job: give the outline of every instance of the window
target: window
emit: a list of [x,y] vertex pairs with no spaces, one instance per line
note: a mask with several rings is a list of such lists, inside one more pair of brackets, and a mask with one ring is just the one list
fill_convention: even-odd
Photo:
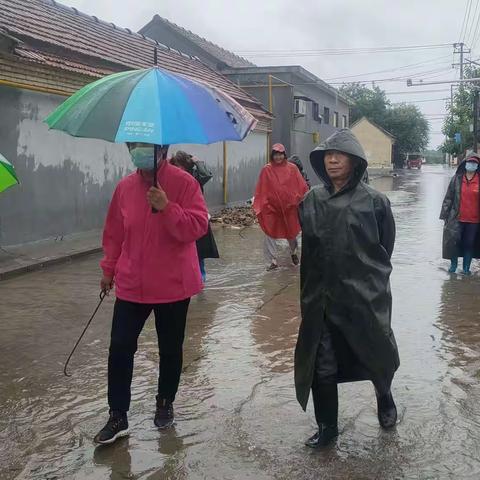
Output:
[[294,114],[297,116],[305,116],[307,113],[307,103],[305,100],[299,99],[295,99],[294,110]]
[[345,115],[343,115],[342,118],[342,128],[348,128],[347,116]]
[[321,121],[320,113],[319,108],[319,104],[314,102],[313,101],[312,108],[312,116],[315,121]]
[[328,107],[324,107],[324,112],[323,117],[325,125],[330,123],[330,111]]
[[338,128],[339,126],[339,116],[338,112],[334,112],[333,125],[334,127]]

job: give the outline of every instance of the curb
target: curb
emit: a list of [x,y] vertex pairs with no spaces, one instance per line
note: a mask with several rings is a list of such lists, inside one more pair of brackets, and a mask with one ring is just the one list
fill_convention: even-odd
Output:
[[8,279],[45,268],[56,265],[69,262],[84,257],[102,252],[102,247],[93,247],[88,249],[69,254],[65,254],[36,261],[29,264],[10,268],[11,269],[0,270],[0,281]]

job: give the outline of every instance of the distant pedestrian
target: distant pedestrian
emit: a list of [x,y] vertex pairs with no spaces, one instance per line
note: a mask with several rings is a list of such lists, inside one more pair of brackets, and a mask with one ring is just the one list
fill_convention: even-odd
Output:
[[266,270],[270,271],[278,268],[277,251],[277,239],[286,239],[289,244],[292,262],[295,266],[299,264],[297,238],[301,229],[298,217],[298,206],[308,189],[307,184],[296,166],[288,162],[285,147],[279,143],[272,146],[270,161],[262,170],[256,188],[253,206],[260,225],[266,236],[264,244],[264,253],[268,266]]
[[133,367],[138,338],[147,319],[153,310],[160,354],[158,389],[154,422],[159,429],[170,427],[174,420],[173,404],[179,384],[182,367],[182,351],[186,321],[190,298],[201,291],[202,285],[195,242],[208,231],[208,213],[199,185],[190,175],[171,165],[159,154],[158,188],[153,188],[154,148],[152,144],[128,144],[130,154],[137,171],[121,180],[113,195],[104,228],[101,289],[107,292],[116,287],[116,299],[113,316],[108,364],[108,402],[110,409],[109,420],[93,440],[100,444],[109,444],[128,433],[127,413],[130,406]]
[[310,180],[309,180],[307,172],[305,170],[302,162],[298,155],[291,155],[293,156],[289,157],[288,161],[293,164],[298,168],[308,187],[309,188],[311,187]]
[[440,218],[445,222],[443,234],[443,258],[451,260],[449,273],[456,273],[458,266],[458,258],[463,256],[463,273],[471,276],[471,264],[473,258],[480,258],[480,237],[479,233],[480,215],[480,180],[479,171],[480,155],[472,152],[467,155],[465,160],[458,166],[457,170],[450,183],[443,202]]
[[318,430],[305,444],[310,447],[321,447],[331,442],[338,436],[338,383],[365,380],[372,380],[376,391],[379,423],[383,428],[390,428],[396,424],[397,412],[391,391],[393,376],[399,365],[399,358],[391,323],[392,300],[389,280],[392,268],[390,258],[393,252],[395,237],[395,224],[388,199],[362,181],[367,165],[365,153],[355,136],[346,128],[334,134],[312,152],[310,158],[313,169],[324,184],[311,189],[300,207],[302,234],[301,296],[302,319],[295,354],[295,382],[297,398],[302,407],[306,408],[311,389]]
[[[204,194],[204,186],[214,177],[203,161],[196,159],[191,155],[183,151],[178,151],[172,159],[171,163],[188,172],[197,180]],[[214,235],[209,221],[208,233],[196,242],[200,268],[203,282],[205,282],[207,278],[205,264],[205,258],[219,259],[219,255],[217,246]]]

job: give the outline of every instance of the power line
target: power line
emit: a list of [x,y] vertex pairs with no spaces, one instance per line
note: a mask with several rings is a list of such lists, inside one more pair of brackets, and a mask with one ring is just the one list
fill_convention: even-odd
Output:
[[471,48],[474,49],[478,41],[479,30],[480,24],[480,10],[479,13],[477,17],[477,21],[473,37],[471,43]]
[[430,99],[416,100],[407,101],[401,102],[397,102],[391,104],[393,105],[400,105],[406,103],[420,103],[438,101],[443,101],[450,100],[450,97],[443,97],[441,98]]
[[463,32],[466,25],[467,14],[468,13],[471,6],[472,0],[467,0],[464,16],[460,33],[459,38],[460,39],[459,42],[463,41],[462,38]]
[[306,50],[254,50],[236,51],[235,53],[242,55],[260,57],[266,57],[275,58],[279,57],[302,56],[335,55],[373,54],[374,53],[387,53],[404,51],[427,50],[450,47],[451,49],[452,43],[443,43],[441,44],[407,45],[401,46],[348,48],[332,49]]
[[[423,77],[428,78],[427,76],[434,78],[442,75],[446,72],[451,70],[451,66],[447,68],[445,68],[430,70],[428,71],[418,72],[411,74],[407,74],[400,76],[388,78],[372,79],[359,80],[348,82],[330,82],[331,85],[358,84],[381,83],[394,83],[396,82],[401,83],[408,79],[415,78]],[[436,76],[430,74],[438,74]]]
[[[466,21],[464,25],[465,28],[463,32],[463,37],[461,37],[461,43],[465,42],[465,39],[467,31],[470,18],[471,9],[472,3],[473,0],[469,0],[466,11]],[[462,29],[463,31],[463,26]]]
[[[470,43],[471,44],[471,40],[473,40],[473,36],[471,39],[471,33],[474,32],[474,28],[475,22],[477,18],[477,13],[480,0],[476,0],[474,13],[472,19],[469,30],[465,38],[466,39],[466,43]],[[470,42],[468,40],[470,37]]]
[[[475,16],[472,23],[472,27],[473,27],[474,22],[475,23],[475,27],[474,29],[472,28],[472,29],[473,33],[472,37],[470,41],[470,46],[471,44],[472,48],[475,43],[478,32],[479,27],[480,15],[480,11],[479,9],[476,19],[476,24],[475,21]],[[477,0],[477,8],[478,10],[478,5],[480,2],[479,0]]]
[[446,92],[450,92],[450,89],[433,89],[431,90],[423,90],[413,91],[415,90],[409,91],[389,92],[385,92],[386,95],[392,95],[413,94],[420,94],[429,93]]
[[[412,64],[405,65],[389,69],[382,70],[352,75],[337,77],[332,77],[323,80],[327,81],[336,80],[347,78],[354,78],[369,75],[381,73],[386,73],[405,69],[409,69],[416,66],[422,66],[428,63],[431,63],[437,60],[448,58],[452,55],[444,55],[433,59]],[[439,64],[445,63],[447,62],[439,62]]]

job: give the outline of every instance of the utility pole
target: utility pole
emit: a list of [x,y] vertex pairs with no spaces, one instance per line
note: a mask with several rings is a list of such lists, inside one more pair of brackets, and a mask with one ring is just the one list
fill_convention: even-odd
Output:
[[463,71],[464,63],[464,42],[460,43],[460,79],[464,79],[464,69]]
[[462,42],[460,43],[455,43],[453,44],[454,48],[454,54],[459,54],[460,56],[459,63],[453,64],[454,68],[455,66],[459,66],[460,68],[460,79],[464,79],[464,74],[465,54],[471,53],[471,49],[466,48],[466,45]]

